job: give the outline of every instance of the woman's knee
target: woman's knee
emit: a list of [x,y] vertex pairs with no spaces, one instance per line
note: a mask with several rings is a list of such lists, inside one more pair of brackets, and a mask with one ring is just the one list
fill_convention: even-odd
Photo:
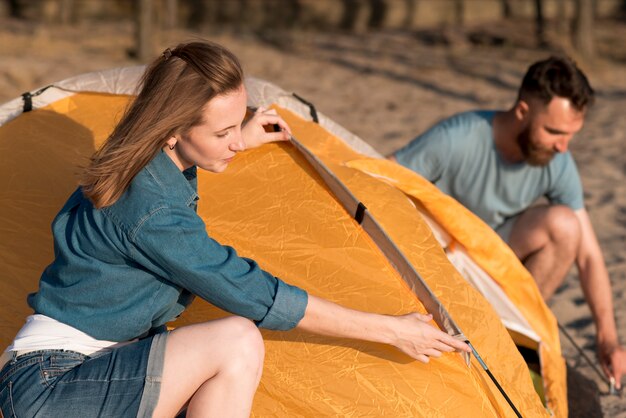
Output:
[[213,376],[219,374],[225,374],[236,370],[261,373],[265,353],[262,335],[254,323],[247,319],[235,316],[222,319],[191,325],[174,330],[168,337],[168,352],[170,361],[176,364],[176,371],[186,364],[192,363],[203,365],[200,367],[196,366],[195,371],[206,376]]
[[228,353],[225,363],[221,368],[221,373],[231,373],[235,375],[248,372],[254,373],[260,376],[263,366],[265,351],[263,338],[259,330],[250,320],[236,316],[225,319],[228,323],[228,335],[224,337],[226,341],[224,343]]

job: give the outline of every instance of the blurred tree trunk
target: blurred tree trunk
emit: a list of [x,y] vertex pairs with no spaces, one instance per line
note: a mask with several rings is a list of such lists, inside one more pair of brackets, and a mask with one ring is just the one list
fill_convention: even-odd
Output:
[[368,11],[363,9],[363,3],[359,0],[342,0],[343,10],[342,17],[339,25],[341,29],[358,33],[364,32],[367,26],[367,19],[366,12]]
[[60,0],[59,18],[61,25],[66,25],[74,22],[74,14],[75,0]]
[[418,0],[405,0],[405,6],[406,10],[404,19],[403,23],[403,27],[406,29],[412,29],[413,27],[414,17],[416,9],[416,1]]
[[153,18],[153,0],[137,0],[136,9],[136,57],[142,62],[148,62],[153,56]]
[[464,5],[465,0],[455,0],[454,5],[454,21],[457,26],[461,26],[464,24],[465,14],[465,3]]
[[570,29],[569,18],[567,9],[566,4],[566,0],[557,0],[556,9],[556,29],[558,34],[562,39],[568,36]]
[[188,21],[187,23],[192,29],[197,30],[201,29],[206,22],[208,16],[215,16],[215,6],[214,2],[207,3],[202,0],[188,0],[190,11]]
[[369,0],[370,8],[370,14],[368,22],[368,28],[379,29],[383,27],[384,23],[387,13],[388,6],[384,0]]
[[512,18],[511,0],[501,0],[502,8],[502,15],[505,19],[509,19]]
[[175,29],[178,25],[178,0],[165,0],[165,29]]
[[20,0],[8,0],[9,9],[9,13],[11,17],[16,18],[22,18],[22,7],[19,1]]
[[541,47],[547,44],[545,36],[545,24],[543,4],[543,0],[534,0],[535,6],[535,33],[537,45]]
[[595,44],[593,31],[594,27],[594,15],[593,0],[576,0],[576,6],[573,30],[573,42],[576,49],[585,60],[591,60],[595,55]]

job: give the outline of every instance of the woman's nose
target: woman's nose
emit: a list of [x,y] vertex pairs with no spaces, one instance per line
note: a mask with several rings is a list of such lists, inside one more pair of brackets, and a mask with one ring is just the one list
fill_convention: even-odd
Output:
[[242,151],[246,148],[244,140],[240,132],[237,137],[234,141],[230,143],[229,148],[231,151],[236,152]]

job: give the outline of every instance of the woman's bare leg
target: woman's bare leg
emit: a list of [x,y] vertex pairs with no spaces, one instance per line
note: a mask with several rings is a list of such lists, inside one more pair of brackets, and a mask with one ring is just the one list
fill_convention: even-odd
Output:
[[154,417],[173,417],[188,403],[187,417],[249,417],[253,398],[262,373],[264,354],[264,346],[261,334],[251,321],[237,316],[219,320],[182,327],[171,332],[167,339],[164,368],[160,394]]

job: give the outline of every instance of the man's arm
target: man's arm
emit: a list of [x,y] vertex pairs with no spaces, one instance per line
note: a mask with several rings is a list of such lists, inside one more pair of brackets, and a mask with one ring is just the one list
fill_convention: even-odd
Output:
[[621,387],[620,382],[622,375],[626,374],[626,350],[619,343],[614,317],[611,287],[609,277],[601,250],[590,220],[588,214],[584,208],[575,212],[581,226],[581,244],[576,257],[576,263],[582,288],[592,313],[597,331],[598,352],[602,368],[607,375],[615,378],[617,389]]

